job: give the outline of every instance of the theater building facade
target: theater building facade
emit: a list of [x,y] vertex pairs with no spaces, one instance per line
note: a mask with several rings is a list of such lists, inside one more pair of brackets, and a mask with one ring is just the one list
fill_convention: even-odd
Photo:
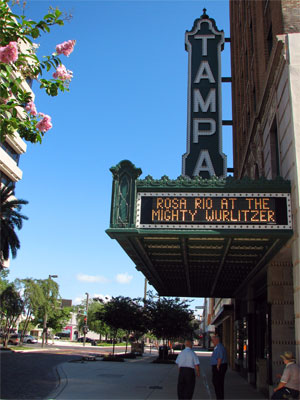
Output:
[[300,48],[299,19],[287,18],[285,4],[289,1],[242,1],[230,1],[232,77],[234,177],[227,176],[227,160],[222,151],[222,127],[221,92],[221,52],[225,43],[224,32],[218,29],[215,21],[205,13],[195,21],[191,30],[186,32],[185,42],[188,55],[188,111],[186,151],[182,158],[182,175],[173,180],[166,175],[157,180],[150,176],[140,179],[142,171],[130,161],[124,160],[112,168],[113,181],[110,226],[106,233],[118,242],[160,296],[203,297],[210,299],[210,326],[214,325],[229,353],[230,365],[266,395],[271,389],[276,373],[281,372],[283,366],[279,357],[286,349],[296,352],[299,361],[300,329],[300,287],[299,190],[298,163],[300,159],[300,119],[296,112],[299,108],[300,78]]

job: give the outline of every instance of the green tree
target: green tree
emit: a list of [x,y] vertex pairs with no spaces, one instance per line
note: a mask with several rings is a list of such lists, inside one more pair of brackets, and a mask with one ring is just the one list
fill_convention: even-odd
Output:
[[[146,332],[146,325],[144,322],[144,315],[140,306],[137,300],[134,300],[128,297],[119,296],[112,299],[104,304],[104,308],[102,316],[104,322],[112,328],[114,342],[115,343],[118,333],[120,329],[126,332],[126,353],[127,349],[129,336],[131,332]],[[114,353],[114,344],[113,345],[113,355]]]
[[27,278],[28,279],[15,280],[19,290],[22,294],[23,304],[23,314],[25,315],[25,319],[22,324],[22,327],[19,326],[19,330],[22,329],[21,336],[21,344],[23,341],[24,335],[29,328],[28,327],[29,324],[32,325],[31,321],[33,320],[35,314],[37,314],[39,308],[43,306],[46,300],[44,293],[41,286],[38,281],[33,279]]
[[72,307],[58,307],[60,308],[55,308],[50,315],[47,322],[47,328],[51,328],[52,329],[56,332],[61,331],[65,326],[69,320],[73,309]]
[[0,294],[4,291],[9,284],[9,279],[8,281],[7,277],[9,273],[9,270],[3,269],[1,270],[0,268]]
[[[88,329],[99,334],[99,340],[101,340],[102,336],[103,335],[107,336],[110,332],[110,328],[109,327],[103,320],[104,305],[103,303],[96,300],[92,300],[89,305],[88,310],[87,317]],[[83,314],[80,319],[80,327],[82,328],[84,324],[83,318]]]
[[57,283],[49,277],[49,278],[42,280],[37,280],[38,285],[41,287],[45,301],[41,304],[36,312],[35,317],[35,321],[39,326],[43,327],[42,346],[46,343],[47,337],[47,325],[48,319],[52,318],[55,314],[56,310],[60,307],[60,302],[61,304],[59,293],[59,287]]
[[[0,42],[2,50],[0,60],[0,140],[4,142],[6,135],[12,135],[17,131],[22,138],[33,143],[41,142],[45,132],[51,128],[50,117],[37,112],[32,98],[32,94],[24,89],[22,83],[26,78],[39,80],[40,88],[45,90],[49,96],[55,96],[60,92],[69,91],[69,83],[72,76],[71,71],[67,71],[57,55],[62,54],[69,55],[76,42],[72,40],[56,46],[56,52],[42,60],[37,57],[34,40],[38,38],[44,33],[49,33],[53,25],[63,26],[65,18],[59,10],[51,8],[41,20],[37,22],[12,12],[8,6],[9,0],[1,0],[0,5]],[[52,68],[57,69],[51,79],[39,78],[42,74],[48,73]],[[19,113],[20,107],[24,109],[24,113]]]
[[165,342],[169,340],[173,340],[189,336],[192,337],[194,329],[193,330],[192,322],[194,318],[193,313],[189,308],[189,303],[186,301],[182,301],[178,298],[167,298],[163,297],[156,301],[155,302],[153,296],[150,295],[150,297],[145,304],[149,315],[151,327],[150,330],[158,339],[161,339]]
[[1,313],[1,324],[3,328],[4,334],[4,339],[3,346],[7,347],[11,330],[16,327],[15,326],[18,318],[21,314],[24,306],[23,302],[17,290],[16,289],[14,284],[9,284],[6,288],[0,295]]
[[0,196],[1,200],[0,211],[0,234],[1,238],[0,259],[0,269],[4,268],[4,261],[8,260],[11,252],[12,257],[15,258],[17,254],[17,251],[20,247],[20,242],[18,237],[15,231],[17,229],[21,229],[23,224],[23,220],[27,220],[28,218],[20,213],[22,206],[23,205],[28,203],[28,201],[20,199],[16,199],[14,196],[14,189],[12,185],[2,186],[0,189]]

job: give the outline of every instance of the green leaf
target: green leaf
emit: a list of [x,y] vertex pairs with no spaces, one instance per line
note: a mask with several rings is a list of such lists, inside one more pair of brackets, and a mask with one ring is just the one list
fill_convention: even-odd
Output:
[[63,13],[58,9],[56,9],[55,11],[55,15],[58,19],[61,15]]
[[39,29],[38,28],[34,28],[33,30],[32,28],[31,35],[34,39],[35,39],[39,37],[40,35]]
[[50,87],[50,95],[53,96],[57,96],[58,92],[58,88],[56,84],[54,83],[52,83]]
[[46,14],[43,18],[44,20],[49,19],[53,20],[54,18],[53,14]]

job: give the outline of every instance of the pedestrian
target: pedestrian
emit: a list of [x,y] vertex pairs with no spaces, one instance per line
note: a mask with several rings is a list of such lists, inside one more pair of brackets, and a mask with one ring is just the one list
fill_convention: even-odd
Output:
[[214,350],[211,357],[212,375],[212,380],[216,395],[216,399],[224,399],[224,385],[225,375],[227,370],[228,362],[226,350],[222,343],[221,343],[218,335],[214,335],[212,338],[212,342],[214,346]]
[[177,387],[177,395],[179,400],[185,400],[192,399],[194,391],[195,385],[195,375],[200,376],[200,364],[199,359],[195,353],[192,349],[193,344],[192,340],[185,340],[185,349],[177,356],[176,363],[178,365],[179,371]]
[[296,363],[296,361],[291,351],[287,351],[282,355],[280,356],[283,360],[285,367],[279,383],[275,389],[271,399],[283,399],[288,396],[292,396],[292,398],[297,399],[299,398],[300,388],[300,367]]

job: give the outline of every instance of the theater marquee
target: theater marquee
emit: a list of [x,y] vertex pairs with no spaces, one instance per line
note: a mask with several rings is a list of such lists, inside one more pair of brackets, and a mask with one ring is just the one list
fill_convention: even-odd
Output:
[[139,192],[137,195],[136,218],[136,228],[189,229],[269,229],[273,230],[280,229],[292,229],[292,225],[290,195],[285,193],[192,193]]

